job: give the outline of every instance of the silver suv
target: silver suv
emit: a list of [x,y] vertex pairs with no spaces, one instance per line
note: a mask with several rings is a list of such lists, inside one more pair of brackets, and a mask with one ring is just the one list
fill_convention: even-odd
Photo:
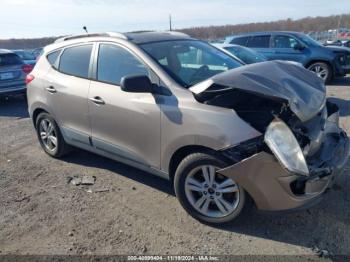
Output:
[[125,163],[168,179],[173,183],[177,197],[188,213],[198,220],[208,223],[224,223],[233,220],[241,211],[249,195],[259,210],[280,211],[307,207],[317,202],[343,168],[348,156],[349,146],[348,137],[338,125],[339,114],[337,106],[327,101],[324,83],[312,73],[299,66],[279,61],[273,61],[244,66],[229,55],[206,43],[175,32],[148,32],[123,34],[113,33],[66,37],[45,48],[34,70],[27,78],[27,91],[29,110],[42,148],[52,157],[60,157],[69,151],[70,146],[78,147]]

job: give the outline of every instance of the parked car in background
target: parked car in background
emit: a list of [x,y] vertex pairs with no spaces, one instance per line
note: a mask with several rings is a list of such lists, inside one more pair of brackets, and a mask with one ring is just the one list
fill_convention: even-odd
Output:
[[43,49],[44,48],[40,47],[33,50],[32,51],[33,56],[34,54],[36,61],[38,58],[41,54],[43,50]]
[[32,52],[25,50],[13,50],[13,52],[19,56],[23,61],[26,64],[34,66],[36,62],[36,58],[34,54]]
[[28,108],[42,149],[50,156],[58,158],[67,153],[70,146],[75,146],[125,163],[170,180],[181,204],[188,213],[198,220],[215,224],[229,222],[237,217],[246,203],[247,192],[260,210],[270,211],[293,210],[309,206],[318,202],[343,168],[349,154],[349,138],[339,126],[339,111],[336,105],[327,100],[325,86],[322,80],[304,68],[284,61],[268,61],[244,66],[237,60],[207,43],[176,32],[121,33],[112,33],[75,36],[63,38],[45,48],[27,82]]
[[350,48],[350,40],[342,40],[342,46],[349,48]]
[[226,38],[226,43],[241,45],[251,48],[264,55],[269,60],[287,60],[299,62],[306,68],[315,73],[327,83],[329,83],[335,76],[343,76],[350,72],[350,50],[344,47],[324,46],[310,37],[302,33],[294,32],[282,32],[275,31],[271,32],[262,32],[250,33],[232,36]]
[[234,56],[246,64],[250,64],[254,63],[267,61],[267,59],[262,55],[252,49],[242,46],[232,44],[218,43],[217,43],[212,44],[212,45]]
[[342,41],[338,40],[328,40],[322,45],[327,46],[341,46],[343,45]]
[[5,95],[10,95],[20,93],[25,93],[26,90],[25,81],[27,74],[32,71],[33,67],[32,65],[25,64],[19,56],[13,52],[9,50],[0,49],[0,96]]
[[327,42],[323,44],[326,46],[343,46],[349,48],[350,48],[350,40],[336,40],[334,41],[325,41]]

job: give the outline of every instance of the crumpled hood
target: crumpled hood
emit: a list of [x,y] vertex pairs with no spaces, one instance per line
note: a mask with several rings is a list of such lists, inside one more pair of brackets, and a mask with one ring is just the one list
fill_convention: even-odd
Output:
[[[225,90],[239,89],[269,97],[276,100],[282,100],[287,101],[292,112],[303,122],[308,120],[315,116],[321,109],[325,103],[326,97],[326,90],[323,81],[314,74],[305,69],[300,66],[282,61],[268,61],[244,66],[218,74],[190,88],[195,95],[199,95],[203,93],[214,92],[222,92]],[[223,87],[218,90],[218,85]]]

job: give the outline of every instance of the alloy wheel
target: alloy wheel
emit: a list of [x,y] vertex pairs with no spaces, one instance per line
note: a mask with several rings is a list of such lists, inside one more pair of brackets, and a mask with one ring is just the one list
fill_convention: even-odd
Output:
[[329,70],[326,65],[321,64],[317,63],[312,65],[308,68],[308,69],[313,72],[319,77],[323,79],[325,82],[329,74]]
[[54,125],[49,119],[45,118],[43,119],[42,119],[39,126],[39,130],[40,138],[43,144],[48,150],[52,152],[56,150],[57,146],[57,135],[55,130]]
[[210,165],[203,165],[192,170],[185,179],[185,193],[188,200],[192,206],[194,208],[199,212],[207,217],[216,218],[224,217],[229,215],[235,211],[239,203],[240,197],[240,192],[237,184],[231,179],[215,172],[220,168]]

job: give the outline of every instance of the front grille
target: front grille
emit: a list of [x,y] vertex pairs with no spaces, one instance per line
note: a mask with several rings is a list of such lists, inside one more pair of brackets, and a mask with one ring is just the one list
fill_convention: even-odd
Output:
[[350,65],[350,54],[344,55],[343,53],[341,56],[340,54],[337,58],[337,59],[339,63],[339,64],[344,66],[346,65]]

